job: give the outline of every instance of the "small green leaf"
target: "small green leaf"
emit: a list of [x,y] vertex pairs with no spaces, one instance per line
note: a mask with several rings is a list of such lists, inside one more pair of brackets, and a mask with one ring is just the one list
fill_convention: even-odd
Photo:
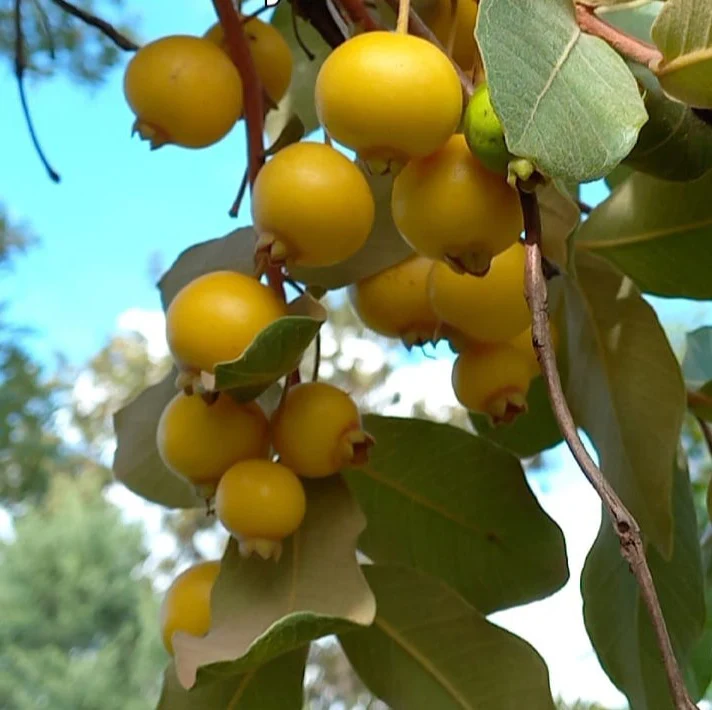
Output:
[[[273,143],[281,133],[292,116],[298,116],[307,135],[319,127],[314,100],[314,88],[318,71],[331,49],[314,27],[297,15],[293,23],[292,14],[297,6],[288,2],[283,2],[277,7],[271,22],[280,32],[291,49],[293,60],[293,68],[291,84],[287,93],[280,103],[278,108],[269,112],[266,118],[266,132]],[[308,50],[315,56],[312,60],[300,45],[295,29],[295,25],[299,36]]]
[[305,136],[305,127],[300,118],[296,115],[292,115],[288,119],[286,123],[283,127],[279,135],[266,152],[266,155],[270,156],[275,154],[284,148],[300,141]]
[[272,323],[259,333],[241,356],[232,362],[217,364],[214,377],[204,372],[202,379],[208,390],[229,390],[232,397],[239,401],[249,401],[261,394],[280,378],[297,368],[304,352],[312,341],[327,317],[325,308],[306,293],[290,305],[291,314]]
[[572,0],[489,0],[478,17],[476,35],[483,58],[494,107],[504,126],[508,149],[516,155],[531,160],[544,174],[584,182],[605,176],[628,154],[635,144],[639,130],[647,120],[647,114],[634,79],[622,58],[601,39],[582,33],[576,21]]
[[516,707],[531,710],[554,710],[546,663],[527,642],[490,622],[440,580],[402,567],[364,566],[365,573],[377,597],[378,609],[374,624],[369,628],[339,635],[339,640],[355,670],[373,692],[396,710],[511,710]]
[[689,388],[696,390],[701,388],[712,379],[712,327],[704,326],[686,334],[686,347],[682,365],[683,375]]
[[562,587],[569,575],[562,531],[544,512],[528,486],[519,460],[504,449],[452,426],[422,420],[365,415],[364,427],[376,440],[367,465],[344,473],[369,522],[360,539],[359,548],[376,563],[402,564],[438,576],[485,614],[545,597]]
[[158,283],[163,308],[165,312],[175,295],[186,285],[201,275],[218,270],[231,270],[251,275],[255,273],[254,256],[254,249],[257,239],[253,227],[245,227],[236,230],[223,237],[196,244],[181,253],[174,263]]
[[117,446],[114,458],[113,469],[115,477],[133,492],[147,500],[169,508],[193,508],[205,505],[188,483],[170,471],[163,463],[157,450],[156,439],[158,421],[166,405],[176,394],[175,380],[177,373],[175,368],[163,381],[145,390],[136,398],[114,415],[114,428],[117,440]]
[[[228,545],[212,595],[212,626],[207,635],[199,638],[180,631],[174,634],[176,672],[182,686],[189,689],[197,681],[202,684],[204,675],[218,672],[222,675],[242,673],[259,666],[314,639],[357,625],[370,625],[375,615],[375,601],[356,559],[357,537],[364,529],[365,519],[340,476],[334,476],[324,479],[303,481],[308,495],[306,518],[299,530],[285,541],[282,555],[278,563],[253,556],[246,560],[241,557],[235,540]],[[201,668],[216,663],[222,664],[214,668]]]
[[566,313],[569,373],[566,389],[567,399],[577,422],[588,434],[597,450],[603,472],[636,518],[647,537],[665,556],[671,554],[673,523],[671,505],[673,474],[671,463],[675,456],[685,409],[685,389],[678,363],[655,313],[631,281],[597,257],[581,251],[576,258],[577,283],[566,279]]
[[663,54],[663,60],[656,69],[656,73],[665,91],[686,104],[700,108],[712,108],[712,22],[712,4],[703,0],[667,0],[652,28],[652,38]]
[[632,279],[641,290],[655,295],[696,299],[712,299],[712,250],[708,249],[712,226],[712,201],[709,197],[712,186],[712,173],[692,183],[673,183],[637,173],[617,188],[613,194],[593,211],[579,229],[576,238],[576,247],[597,253],[610,261]]
[[264,665],[241,674],[204,673],[199,684],[190,690],[183,689],[178,680],[173,663],[168,666],[164,674],[163,686],[157,710],[284,710],[301,708],[303,701],[303,679],[308,646],[277,657]]
[[358,252],[348,259],[331,267],[316,268],[294,267],[290,268],[290,276],[303,283],[320,286],[329,289],[338,289],[374,274],[407,259],[413,252],[400,235],[394,224],[391,211],[392,175],[366,175],[374,197],[376,208],[374,226],[367,242]]
[[[663,664],[648,613],[628,564],[621,556],[619,541],[605,512],[600,531],[583,569],[581,584],[586,628],[604,669],[611,679],[627,696],[632,708],[644,710],[673,710]],[[651,545],[646,550],[649,565],[678,662],[686,668],[690,652],[701,637],[706,614],[699,542],[688,473],[684,460],[675,466],[672,459],[668,459],[670,468],[674,473],[674,513],[675,527],[672,557],[666,562]]]

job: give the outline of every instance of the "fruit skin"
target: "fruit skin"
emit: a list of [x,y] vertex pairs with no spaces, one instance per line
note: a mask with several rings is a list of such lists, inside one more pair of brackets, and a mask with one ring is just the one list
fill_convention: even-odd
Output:
[[503,128],[492,106],[488,86],[483,83],[476,88],[468,104],[464,119],[464,133],[468,146],[472,152],[489,171],[507,176],[509,162],[516,157],[508,151]]
[[266,559],[274,556],[277,560],[281,552],[281,541],[296,531],[303,521],[306,510],[306,496],[302,483],[292,470],[281,463],[257,459],[239,462],[228,469],[218,484],[215,505],[217,517],[228,531],[240,541],[240,552],[247,557],[254,551]]
[[195,565],[187,569],[176,577],[165,594],[160,611],[160,626],[164,646],[170,655],[174,655],[172,637],[175,631],[183,631],[195,636],[203,636],[210,630],[211,612],[210,605],[212,588],[220,570],[220,561],[207,561]]
[[351,285],[348,290],[350,301],[356,313],[364,324],[373,331],[387,337],[400,338],[407,347],[438,341],[439,320],[432,308],[428,292],[428,277],[434,261],[424,257],[415,255],[406,260]]
[[365,176],[357,166],[333,147],[321,143],[299,142],[282,149],[260,170],[253,189],[252,204],[253,221],[259,237],[257,249],[266,252],[271,263],[313,267],[330,266],[349,258],[363,246],[371,233],[375,216],[374,199]]
[[523,218],[517,194],[506,182],[486,169],[470,151],[462,134],[456,134],[451,137],[444,146],[430,156],[410,161],[394,180],[391,202],[392,217],[398,230],[411,247],[424,256],[445,260],[456,270],[481,275],[487,272],[492,258],[516,242],[523,228]]
[[[506,342],[520,333],[530,321],[530,314],[524,293],[525,249],[521,243],[516,243],[493,259],[489,272],[483,277],[457,274],[443,262],[434,262],[429,278],[429,293],[434,310],[441,320],[459,331],[467,340],[482,343]],[[458,350],[462,348],[456,341],[452,344]]]
[[[533,345],[532,338],[531,325],[510,341],[510,344],[524,353],[528,359],[532,373],[532,377],[536,376],[541,372]],[[557,352],[559,345],[559,334],[558,329],[553,321],[549,321],[549,326],[554,352]]]
[[[271,100],[276,104],[284,97],[290,85],[293,71],[293,57],[289,46],[280,32],[271,24],[254,17],[245,21],[243,26],[246,34],[256,71],[264,89]],[[224,32],[220,23],[216,23],[205,33],[204,37],[217,45],[229,55],[229,51],[224,40]]]
[[471,71],[478,60],[479,54],[474,37],[475,26],[478,13],[478,3],[474,0],[458,0],[454,19],[452,16],[452,0],[436,0],[420,14],[422,18],[442,45],[447,47],[452,20],[456,23],[455,37],[452,54],[452,58],[465,71]]
[[458,401],[469,410],[488,414],[492,419],[494,424],[509,423],[527,409],[526,397],[532,377],[528,358],[522,351],[507,343],[484,346],[472,346],[462,351],[455,362],[452,373],[452,385]]
[[348,465],[363,463],[366,457],[368,448],[374,441],[362,430],[360,414],[356,405],[347,393],[332,385],[321,382],[307,382],[291,387],[279,408],[272,414],[271,425],[272,443],[282,462],[302,477],[319,478],[335,474]]
[[166,315],[166,323],[168,346],[179,368],[186,370],[212,372],[217,363],[239,358],[258,333],[279,318],[287,314],[287,307],[272,290],[254,278],[237,272],[227,271],[214,271],[196,278],[181,289],[171,302]]
[[429,42],[418,37],[383,31],[371,31],[352,37],[332,51],[323,64],[316,79],[315,100],[318,119],[333,139],[354,150],[365,160],[406,162],[408,158],[428,155],[439,148],[454,132],[459,124],[463,108],[462,91],[458,76],[451,62],[442,51]]
[[174,35],[158,39],[139,49],[129,62],[124,75],[124,94],[137,119],[133,128],[155,148],[170,143],[189,148],[203,148],[218,142],[230,131],[242,114],[243,108],[242,82],[238,71],[226,55],[214,43],[202,38],[184,35]]
[[200,494],[207,498],[212,496],[220,478],[231,465],[241,460],[267,457],[270,449],[269,424],[267,417],[256,401],[238,405],[229,395],[220,394],[213,404],[208,405],[200,395],[187,396],[180,391],[167,405],[160,416],[157,432],[157,447],[162,460],[170,470],[198,487]]

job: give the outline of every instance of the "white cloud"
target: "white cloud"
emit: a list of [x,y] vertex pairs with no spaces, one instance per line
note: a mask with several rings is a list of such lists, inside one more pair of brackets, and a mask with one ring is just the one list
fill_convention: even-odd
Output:
[[162,311],[137,308],[132,308],[123,312],[118,316],[116,324],[119,331],[128,332],[137,332],[147,339],[149,357],[155,360],[165,357],[168,353],[165,330],[165,318]]

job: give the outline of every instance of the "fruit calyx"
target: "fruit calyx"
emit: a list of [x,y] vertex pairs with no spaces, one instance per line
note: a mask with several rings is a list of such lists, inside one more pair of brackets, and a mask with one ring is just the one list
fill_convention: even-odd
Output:
[[344,433],[340,439],[339,445],[337,450],[339,461],[337,471],[349,465],[362,466],[368,462],[370,448],[375,444],[375,440],[372,436],[360,429],[350,429]]
[[170,136],[162,129],[149,123],[143,121],[137,118],[133,123],[131,135],[138,134],[142,140],[148,141],[150,145],[150,149],[153,151],[173,142]]
[[489,252],[482,251],[474,252],[474,251],[456,256],[446,255],[443,260],[458,274],[468,274],[473,276],[482,277],[486,276],[490,269],[492,260],[492,256]]
[[270,233],[260,234],[255,245],[255,261],[259,268],[263,270],[266,265],[273,266],[282,266],[286,264],[288,258],[292,256],[289,252],[287,245],[276,236]]
[[494,393],[485,403],[485,407],[492,420],[494,425],[507,424],[512,422],[521,414],[526,413],[528,407],[526,399],[522,392],[516,389],[505,389]]
[[283,546],[281,541],[272,540],[264,538],[239,538],[238,541],[240,555],[246,559],[256,554],[264,560],[274,559],[275,562],[279,562],[283,551]]

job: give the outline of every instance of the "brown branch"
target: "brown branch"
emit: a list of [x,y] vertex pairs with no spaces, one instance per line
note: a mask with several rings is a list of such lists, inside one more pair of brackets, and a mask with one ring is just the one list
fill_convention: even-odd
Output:
[[712,397],[700,391],[687,390],[687,404],[688,408],[693,409],[696,407],[708,407],[712,408]]
[[662,54],[655,46],[640,40],[613,26],[598,16],[593,7],[577,3],[575,7],[577,23],[583,32],[601,38],[620,54],[633,61],[654,70],[662,60]]
[[22,0],[15,0],[14,9],[14,30],[15,34],[14,61],[14,71],[22,109],[28,131],[35,150],[47,173],[51,180],[56,183],[60,182],[60,176],[51,166],[39,142],[32,119],[27,99],[24,80],[26,67],[25,46],[25,40],[22,23]]
[[340,3],[353,22],[361,26],[367,31],[371,31],[381,29],[368,12],[364,4],[363,0],[340,0]]
[[696,415],[696,420],[704,438],[708,452],[709,456],[712,457],[712,426],[702,418]]
[[127,51],[136,51],[141,47],[119,31],[112,25],[108,22],[64,0],[50,0],[55,4],[69,14],[77,18],[86,24],[99,30],[117,46],[121,49]]
[[296,25],[295,17],[297,15],[312,25],[329,46],[335,48],[345,41],[345,37],[326,6],[326,0],[291,0],[293,20]]
[[644,603],[648,610],[659,649],[661,653],[674,705],[677,710],[696,710],[696,706],[689,697],[682,675],[676,660],[651,574],[647,563],[639,526],[588,453],[579,436],[576,425],[566,400],[557,366],[548,320],[548,303],[547,284],[542,268],[540,211],[536,195],[520,189],[519,194],[524,217],[526,253],[525,291],[532,319],[532,341],[543,376],[546,382],[550,401],[562,434],[577,463],[603,502],[619,540],[621,553],[637,581]]

